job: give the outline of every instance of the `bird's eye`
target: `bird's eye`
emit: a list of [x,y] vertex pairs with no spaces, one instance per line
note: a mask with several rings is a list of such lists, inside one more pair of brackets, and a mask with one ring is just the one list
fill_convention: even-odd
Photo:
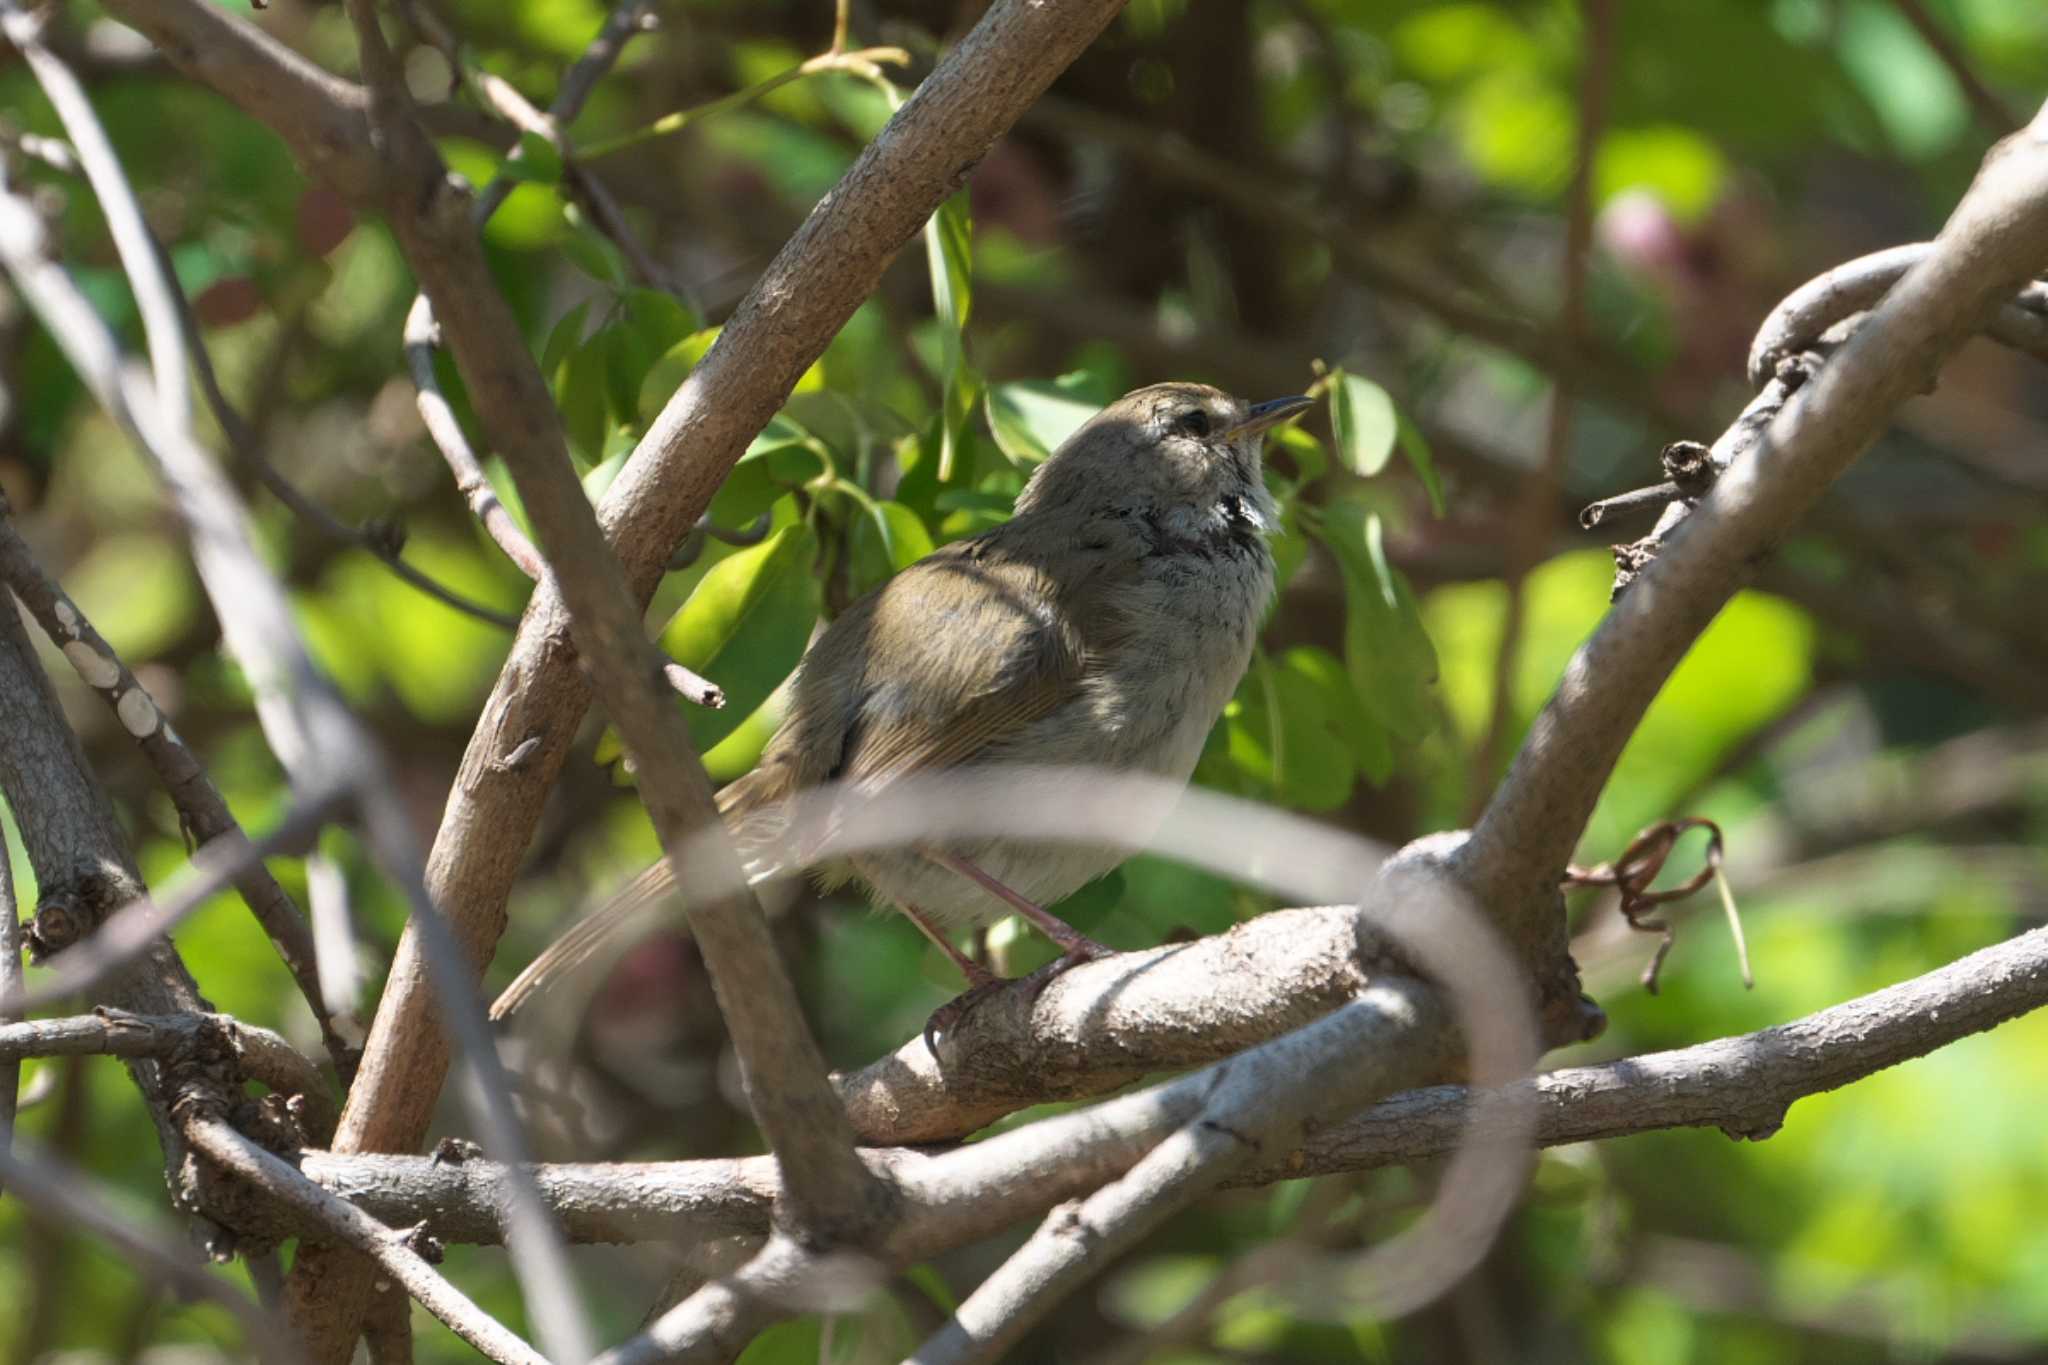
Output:
[[1197,437],[1207,437],[1211,432],[1211,423],[1208,414],[1200,409],[1192,409],[1179,416],[1175,424],[1178,430],[1185,434]]

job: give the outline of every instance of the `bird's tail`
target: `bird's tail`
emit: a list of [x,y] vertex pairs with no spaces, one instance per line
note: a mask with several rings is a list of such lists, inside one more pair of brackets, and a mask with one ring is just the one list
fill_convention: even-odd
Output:
[[[648,923],[674,893],[676,880],[665,857],[644,870],[596,910],[584,916],[533,959],[493,1002],[489,1015],[494,1022],[509,1019],[540,991],[575,972],[621,942],[628,932]],[[786,823],[783,800],[787,783],[787,769],[771,760],[718,792],[718,809],[735,843],[751,886],[767,879],[777,870],[767,857],[779,845]]]

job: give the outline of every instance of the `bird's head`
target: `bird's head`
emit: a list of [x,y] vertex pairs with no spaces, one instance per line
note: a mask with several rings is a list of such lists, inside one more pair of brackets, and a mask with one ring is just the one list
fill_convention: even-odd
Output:
[[1205,384],[1172,381],[1135,390],[1112,403],[1081,427],[1036,471],[1017,503],[1019,513],[1064,505],[1093,510],[1128,508],[1162,518],[1176,537],[1205,540],[1220,534],[1252,537],[1273,527],[1276,511],[1261,475],[1261,450],[1266,431],[1310,405],[1309,398],[1294,396],[1251,404]]

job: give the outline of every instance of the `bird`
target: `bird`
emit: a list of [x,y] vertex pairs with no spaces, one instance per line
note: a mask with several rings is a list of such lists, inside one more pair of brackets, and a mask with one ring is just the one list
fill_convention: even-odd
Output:
[[[1275,585],[1269,535],[1279,514],[1261,473],[1265,434],[1312,404],[1304,395],[1248,404],[1204,383],[1168,382],[1133,390],[1089,419],[1032,472],[1006,523],[934,550],[850,605],[812,642],[790,683],[786,715],[752,771],[720,791],[717,805],[743,857],[758,860],[786,831],[788,802],[829,782],[872,796],[901,778],[1005,765],[1101,767],[1187,783],[1210,731],[1246,671]],[[966,978],[969,991],[933,1015],[927,1045],[1003,979],[953,945],[950,932],[1020,914],[1062,950],[1040,979],[1109,952],[1043,908],[1113,870],[1130,850],[1049,843],[993,835],[853,853],[814,872],[827,887],[857,877],[942,949]],[[594,955],[650,905],[673,894],[673,875],[664,859],[538,956],[493,1005],[493,1017],[507,1018],[553,979]]]

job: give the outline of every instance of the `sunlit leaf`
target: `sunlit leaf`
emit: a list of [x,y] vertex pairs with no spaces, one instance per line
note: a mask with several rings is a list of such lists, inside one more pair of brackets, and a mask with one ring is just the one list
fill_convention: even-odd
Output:
[[1433,452],[1419,428],[1405,416],[1397,418],[1397,444],[1423,485],[1434,514],[1441,517],[1445,511],[1445,498],[1440,478],[1435,467]]
[[895,501],[864,500],[863,514],[854,524],[850,537],[854,562],[854,584],[856,591],[864,591],[931,553],[933,542],[923,523],[910,508]]
[[1437,721],[1435,689],[1438,673],[1436,656],[1409,585],[1386,557],[1379,517],[1353,502],[1339,501],[1325,510],[1321,535],[1337,557],[1345,582],[1345,660],[1366,710],[1398,739],[1412,742],[1431,732]]
[[591,307],[590,300],[584,300],[565,312],[550,330],[541,352],[540,367],[543,374],[552,380],[573,347],[581,343],[585,324]]
[[1360,376],[1340,371],[1330,390],[1330,415],[1338,452],[1348,468],[1362,477],[1371,477],[1383,470],[1395,447],[1400,424],[1391,398],[1382,387]]
[[691,333],[675,341],[651,364],[641,383],[636,408],[642,424],[651,422],[716,340],[720,329],[713,327]]
[[1101,405],[1077,394],[1075,376],[1066,376],[1054,381],[1020,381],[990,385],[985,400],[991,434],[1004,455],[1021,467],[1039,464],[1100,410]]
[[555,378],[554,393],[573,455],[580,467],[587,468],[601,460],[609,418],[606,372],[609,346],[603,331],[571,350]]
[[520,155],[516,158],[508,158],[498,170],[501,175],[512,180],[531,183],[552,184],[560,181],[563,173],[563,163],[559,150],[539,133],[529,130],[521,133],[519,143]]

